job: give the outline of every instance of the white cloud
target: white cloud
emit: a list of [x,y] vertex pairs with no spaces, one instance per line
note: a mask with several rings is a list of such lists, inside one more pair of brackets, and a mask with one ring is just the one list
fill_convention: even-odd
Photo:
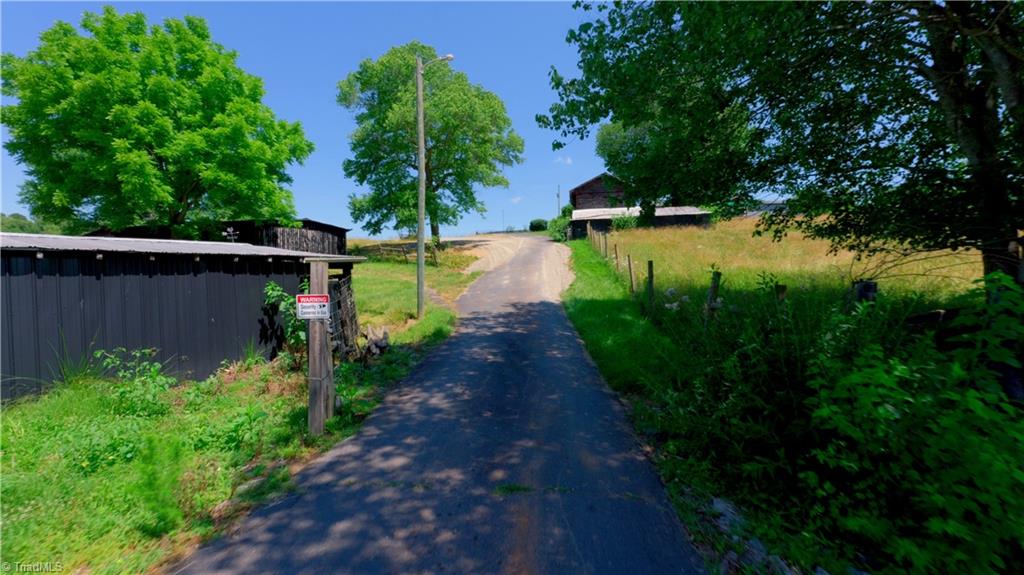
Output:
[[573,161],[571,157],[567,156],[559,156],[553,161],[558,164],[572,165]]
[[513,204],[517,204],[521,202],[524,198],[521,196],[516,196],[509,199],[509,202]]

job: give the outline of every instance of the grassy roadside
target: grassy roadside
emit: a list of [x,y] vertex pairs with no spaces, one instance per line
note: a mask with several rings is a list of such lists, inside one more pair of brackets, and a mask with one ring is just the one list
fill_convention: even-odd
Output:
[[[1022,309],[1021,293],[1007,284],[999,312],[977,291],[966,292],[978,261],[956,254],[912,264],[908,276],[886,278],[878,302],[855,306],[843,301],[849,283],[835,269],[858,263],[827,255],[825,246],[801,238],[765,247],[738,223],[709,229],[638,230],[610,235],[620,253],[657,261],[654,320],[649,322],[627,293],[625,279],[584,240],[570,243],[576,280],[564,296],[566,311],[610,385],[631,400],[635,426],[653,442],[659,471],[692,535],[721,572],[766,572],[767,567],[736,562],[746,554],[765,557],[765,548],[812,572],[819,566],[841,574],[851,566],[871,572],[1000,572],[1024,551],[1018,524],[1024,519],[1019,462],[1024,458],[1024,422],[1019,411],[1008,405],[989,366],[1006,351],[1005,342],[1024,342],[1024,328],[1004,318]],[[970,345],[940,350],[933,339],[905,325],[909,313],[951,305],[962,306],[963,325],[977,332]],[[719,312],[706,326],[702,308],[713,263],[724,273]],[[723,532],[719,515],[728,505],[712,504],[712,496],[726,497],[744,507],[744,519]],[[789,299],[777,300],[775,283],[789,284]],[[999,342],[989,356],[985,341]]]
[[[415,265],[371,261],[356,267],[353,278],[357,305],[362,322],[389,327],[394,345],[390,352],[366,364],[342,364],[336,370],[336,386],[345,406],[320,439],[306,436],[306,382],[302,374],[287,371],[282,362],[265,363],[256,353],[201,382],[173,382],[143,355],[122,354],[113,366],[123,377],[105,378],[86,372],[42,397],[3,407],[0,429],[0,495],[2,499],[2,561],[12,563],[59,563],[63,570],[112,573],[157,571],[229,524],[250,507],[289,490],[293,472],[338,441],[356,432],[388,386],[408,374],[429,347],[443,340],[454,327],[455,315],[448,307],[428,301],[426,318],[415,322]],[[428,283],[446,300],[455,298],[476,276],[461,273],[472,257],[452,257],[447,265],[428,269]]]

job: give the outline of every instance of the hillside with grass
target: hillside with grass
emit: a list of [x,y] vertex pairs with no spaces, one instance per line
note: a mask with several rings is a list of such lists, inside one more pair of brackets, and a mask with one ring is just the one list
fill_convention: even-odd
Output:
[[[1003,572],[1024,557],[1020,525],[1024,523],[1024,427],[1019,408],[1007,403],[999,384],[998,364],[1020,357],[1024,327],[1005,318],[1024,309],[1024,297],[1012,281],[991,280],[1001,294],[986,306],[978,252],[891,254],[859,259],[848,253],[830,253],[826,243],[791,234],[779,242],[753,236],[755,220],[741,219],[709,227],[639,229],[616,232],[595,242],[571,241],[576,281],[564,297],[566,310],[608,382],[630,400],[637,427],[656,447],[658,466],[694,537],[720,556],[745,553],[738,541],[755,538],[803,569],[844,573],[852,567],[870,572]],[[719,532],[711,499],[736,502],[746,517],[737,539]],[[935,309],[959,310],[959,318],[946,325],[917,324],[910,318]],[[875,278],[880,289],[875,301],[854,302],[851,281]],[[708,293],[713,271],[721,272],[720,292],[709,307]],[[645,293],[647,261],[654,261],[654,294]],[[626,256],[633,262],[637,294],[630,295]]]
[[248,347],[245,360],[226,366],[204,381],[178,381],[164,374],[148,350],[100,350],[91,365],[83,365],[46,395],[4,406],[0,435],[0,493],[3,505],[2,537],[4,562],[25,564],[50,563],[67,572],[136,573],[162,569],[205,540],[221,532],[253,506],[290,492],[292,474],[340,440],[355,433],[389,387],[407,374],[424,354],[453,331],[456,316],[449,305],[479,274],[463,272],[475,257],[449,249],[427,271],[428,284],[437,291],[422,320],[416,321],[416,264],[390,261],[371,261],[355,266],[353,287],[361,322],[390,330],[392,346],[387,354],[365,361],[342,363],[335,369],[335,384],[342,406],[338,416],[328,421],[323,437],[307,435],[307,387],[302,358],[280,357],[269,363],[253,345]]

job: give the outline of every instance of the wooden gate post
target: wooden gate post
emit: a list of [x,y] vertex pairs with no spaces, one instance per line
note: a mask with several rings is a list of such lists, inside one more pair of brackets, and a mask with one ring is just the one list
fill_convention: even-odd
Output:
[[653,260],[648,260],[647,265],[648,269],[647,286],[648,314],[653,317],[654,311],[654,264]]
[[708,291],[707,301],[705,307],[705,327],[706,327],[721,305],[718,301],[722,272],[715,270],[712,274],[711,284]]
[[631,296],[635,295],[635,280],[632,263],[631,255],[627,254],[626,258],[629,278],[629,288]]
[[[308,424],[310,436],[318,436],[323,434],[326,420],[334,416],[335,392],[333,377],[333,368],[327,333],[327,320],[315,319],[309,320],[308,341]],[[310,261],[310,285],[309,290],[311,294],[328,294],[328,261]]]

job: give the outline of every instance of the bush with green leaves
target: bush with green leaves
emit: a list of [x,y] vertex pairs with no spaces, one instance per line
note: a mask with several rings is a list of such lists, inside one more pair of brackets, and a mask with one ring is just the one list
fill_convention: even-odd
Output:
[[529,224],[529,231],[546,231],[548,227],[548,221],[544,219],[532,219]]
[[1024,419],[1019,406],[1009,403],[1000,385],[999,365],[1019,366],[1024,300],[1021,288],[1002,273],[988,277],[990,300],[960,316],[953,325],[964,332],[952,352],[940,352],[929,337],[893,354],[871,342],[850,361],[832,350],[843,343],[824,344],[810,365],[810,386],[817,394],[810,400],[811,423],[822,441],[813,447],[801,477],[832,527],[885,552],[887,561],[913,571],[1000,572],[1022,557],[1024,541],[1020,527],[1024,522]]
[[573,209],[572,204],[568,204],[561,209],[559,217],[552,219],[548,222],[547,230],[550,236],[556,241],[563,242],[568,241]]
[[909,301],[893,298],[853,305],[835,303],[830,313],[812,313],[825,307],[824,298],[841,303],[841,293],[821,294],[822,302],[807,302],[811,292],[780,302],[774,293],[774,278],[765,274],[760,293],[743,294],[723,289],[726,304],[706,327],[698,298],[679,300],[657,317],[656,322],[685,353],[673,358],[674,385],[648,390],[658,401],[645,417],[665,439],[663,468],[672,480],[690,483],[698,476],[758,514],[807,536],[806,552],[817,562],[825,545],[873,572],[924,572],[998,573],[1024,556],[1024,497],[1024,413],[999,386],[1006,368],[1019,368],[1024,348],[1024,293],[1007,275],[996,274],[986,277],[950,329],[962,334],[940,350],[932,333],[915,333],[905,325]]
[[[307,335],[305,321],[296,317],[295,295],[287,292],[277,282],[269,281],[264,288],[264,304],[272,314],[279,314],[284,337],[284,347],[282,354],[289,366],[293,369],[300,369],[304,360],[307,346]],[[308,280],[304,280],[300,286],[300,291],[304,293],[308,291]]]
[[152,434],[145,437],[144,444],[137,462],[138,472],[138,479],[135,485],[135,493],[142,505],[143,513],[138,526],[141,531],[152,537],[159,536],[169,532],[181,523],[183,515],[178,502],[179,482],[184,466],[182,447],[177,440]]
[[560,217],[549,221],[547,230],[550,237],[556,241],[560,242],[564,242],[568,240],[569,229],[570,225],[570,220],[566,218]]
[[146,417],[162,415],[168,411],[169,406],[164,398],[165,393],[177,380],[163,373],[163,364],[154,360],[157,350],[152,348],[131,350],[120,347],[112,351],[98,350],[94,354],[106,371],[115,373],[117,378],[113,389],[113,411],[119,415],[131,415]]
[[611,224],[614,231],[621,231],[631,229],[638,227],[639,220],[638,216],[628,215],[623,215],[612,218]]

